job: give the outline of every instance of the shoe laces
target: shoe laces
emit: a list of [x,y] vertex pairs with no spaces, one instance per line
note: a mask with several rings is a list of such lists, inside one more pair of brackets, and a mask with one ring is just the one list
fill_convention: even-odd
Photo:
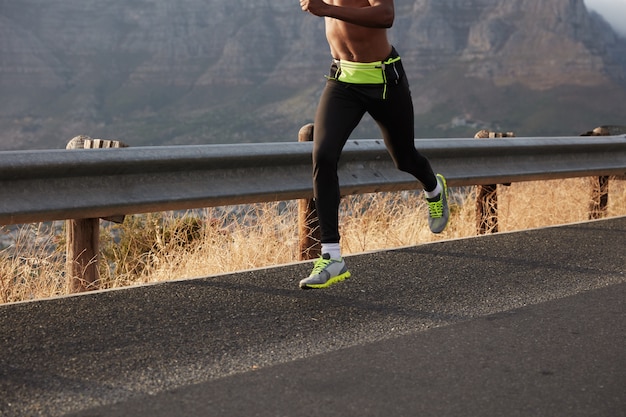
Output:
[[434,201],[428,201],[427,199],[429,209],[429,213],[431,218],[439,218],[443,217],[443,199],[441,194],[440,193],[438,200]]
[[329,264],[333,262],[331,258],[327,259],[321,257],[316,260],[316,261],[313,268],[312,275],[318,274],[324,270]]

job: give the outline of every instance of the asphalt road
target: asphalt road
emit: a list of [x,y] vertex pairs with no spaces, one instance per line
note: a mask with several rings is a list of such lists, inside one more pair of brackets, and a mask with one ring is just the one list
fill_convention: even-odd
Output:
[[436,243],[346,258],[354,278],[323,291],[300,291],[296,283],[310,271],[311,263],[298,263],[275,268],[34,302],[0,306],[0,416],[328,416],[626,416],[626,217],[559,227]]

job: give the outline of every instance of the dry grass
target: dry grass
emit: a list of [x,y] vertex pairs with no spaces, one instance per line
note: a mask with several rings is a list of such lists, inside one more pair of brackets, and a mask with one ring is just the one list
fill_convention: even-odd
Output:
[[[123,225],[102,224],[101,236],[100,288],[112,288],[191,277],[206,276],[292,262],[298,260],[297,205],[294,201],[237,207],[214,208],[188,214],[164,213],[128,217]],[[428,230],[425,205],[421,194],[409,192],[344,197],[341,209],[342,247],[344,255],[419,244],[437,240],[476,236],[475,194],[470,187],[463,195],[460,190],[453,190],[452,219],[449,228],[441,235],[432,235]],[[64,274],[64,230],[40,223],[18,228],[12,244],[0,252],[0,302],[4,303],[42,298],[66,294],[68,289]],[[503,232],[584,221],[588,219],[592,197],[589,178],[552,181],[519,183],[508,186],[498,185],[499,231]],[[611,180],[608,216],[626,216],[626,181]]]
[[68,287],[62,272],[64,268],[64,255],[53,249],[58,246],[56,241],[56,234],[51,225],[39,224],[25,225],[17,229],[14,235],[14,244],[0,252],[0,303],[20,301],[67,293]]

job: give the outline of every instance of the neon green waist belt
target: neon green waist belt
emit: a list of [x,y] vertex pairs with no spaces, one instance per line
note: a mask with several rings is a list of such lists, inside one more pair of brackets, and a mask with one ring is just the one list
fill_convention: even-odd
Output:
[[384,61],[379,61],[367,63],[363,63],[340,60],[335,61],[335,62],[339,68],[339,75],[335,78],[339,81],[354,84],[386,84],[385,66],[396,62],[400,60],[400,57],[395,57]]

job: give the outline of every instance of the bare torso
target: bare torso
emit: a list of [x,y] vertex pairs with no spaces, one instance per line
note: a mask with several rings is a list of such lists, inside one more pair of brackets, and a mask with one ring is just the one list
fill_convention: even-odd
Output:
[[[325,17],[326,35],[332,56],[336,59],[346,60],[356,62],[371,62],[384,60],[388,56],[391,51],[391,46],[388,40],[386,28],[377,28],[362,26],[340,20],[333,18]],[[326,3],[337,6],[354,7],[368,7],[371,5],[370,0],[326,0]]]

